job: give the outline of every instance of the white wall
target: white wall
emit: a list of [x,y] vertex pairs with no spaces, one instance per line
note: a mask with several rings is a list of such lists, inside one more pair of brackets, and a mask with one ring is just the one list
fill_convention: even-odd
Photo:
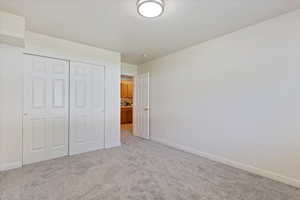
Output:
[[0,44],[0,58],[1,62],[0,69],[0,85],[1,83],[0,91],[0,152],[0,169],[8,169],[17,167],[21,166],[22,154],[21,155],[22,135],[22,119],[23,97],[23,73],[22,68],[23,60],[22,49]]
[[122,63],[121,66],[121,74],[124,75],[131,75],[129,76],[136,75],[138,72],[138,66],[136,65],[126,63]]
[[[2,170],[3,156],[3,144],[2,146],[3,141],[2,137],[2,133],[4,130],[4,123],[3,125],[4,120],[3,119],[4,115],[2,111],[3,107],[3,99],[1,98],[0,99],[0,171]],[[3,73],[0,73],[0,91],[3,91],[4,87],[3,89],[4,80],[3,82],[4,78]],[[0,67],[4,65],[4,59],[0,59]],[[0,48],[1,50],[1,46]],[[0,96],[1,97],[2,95]]]
[[54,57],[61,57],[69,59],[78,60],[89,60],[97,62],[104,62],[118,65],[120,68],[120,53],[103,49],[98,48],[61,39],[40,34],[28,31],[25,31],[25,39],[26,51],[33,53],[41,53],[53,56]]
[[298,11],[278,17],[233,33],[183,50],[145,64],[140,67],[140,72],[150,72],[151,80],[151,108],[150,113],[151,123],[151,139],[204,156],[300,187],[300,77],[300,9]]
[[0,43],[2,43],[24,47],[25,23],[25,19],[22,17],[10,14],[10,13],[0,11]]

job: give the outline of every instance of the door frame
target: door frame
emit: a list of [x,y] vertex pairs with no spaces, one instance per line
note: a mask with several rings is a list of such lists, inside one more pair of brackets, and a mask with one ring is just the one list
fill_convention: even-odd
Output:
[[[137,134],[136,121],[136,111],[137,107],[136,106],[137,98],[136,93],[137,95],[137,78],[139,74],[138,73],[134,73],[122,72],[120,78],[123,74],[125,76],[129,76],[133,77],[134,88],[133,97],[133,135],[136,136],[140,136]],[[148,110],[149,120],[149,126],[148,130],[149,134],[149,138],[147,139],[151,140],[150,123],[150,75],[149,73],[149,78],[148,82],[149,88],[148,93],[149,111]],[[121,80],[120,83],[121,85]],[[121,97],[120,98],[121,100]]]
[[[137,131],[136,128],[136,79],[138,74],[137,73],[121,72],[120,79],[122,75],[123,76],[129,76],[133,78],[133,101],[132,112],[133,110],[132,114],[133,119],[132,123],[133,127],[133,133],[131,133],[135,136],[137,136],[136,131]],[[121,78],[120,80],[120,86],[121,84]],[[120,99],[121,101],[121,97],[120,95]],[[120,108],[120,112],[121,114],[121,110]],[[121,120],[120,123],[121,125]]]

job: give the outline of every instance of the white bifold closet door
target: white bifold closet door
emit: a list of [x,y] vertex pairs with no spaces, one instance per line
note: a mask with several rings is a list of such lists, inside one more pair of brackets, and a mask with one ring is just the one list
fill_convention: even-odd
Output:
[[69,85],[69,65],[68,61],[52,59],[43,57],[26,55],[26,63],[24,67],[24,114],[23,121],[23,164],[26,164],[54,158],[64,156],[68,154],[68,109]]
[[82,153],[104,148],[104,139],[105,109],[104,97],[105,93],[105,68],[100,66],[76,62],[71,62],[70,85],[70,155]]

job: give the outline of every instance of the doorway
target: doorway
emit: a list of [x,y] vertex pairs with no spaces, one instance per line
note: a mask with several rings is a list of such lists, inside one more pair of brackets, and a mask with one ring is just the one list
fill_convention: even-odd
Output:
[[137,136],[144,139],[150,139],[150,114],[149,116],[150,110],[149,98],[150,92],[150,77],[148,72],[144,74],[139,74],[134,76],[128,75],[121,75],[121,109],[121,139],[124,141],[131,136]]
[[134,101],[134,76],[122,75],[121,78],[121,87],[120,85],[121,91],[121,131],[122,137],[133,135],[133,127],[134,119],[133,121]]

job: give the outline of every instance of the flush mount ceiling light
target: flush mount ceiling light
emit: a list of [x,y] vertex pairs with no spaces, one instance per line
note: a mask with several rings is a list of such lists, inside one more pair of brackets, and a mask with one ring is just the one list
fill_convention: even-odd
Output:
[[164,7],[165,5],[164,0],[138,0],[137,3],[137,10],[140,15],[147,18],[154,18],[159,16],[162,15],[163,11],[164,11]]

